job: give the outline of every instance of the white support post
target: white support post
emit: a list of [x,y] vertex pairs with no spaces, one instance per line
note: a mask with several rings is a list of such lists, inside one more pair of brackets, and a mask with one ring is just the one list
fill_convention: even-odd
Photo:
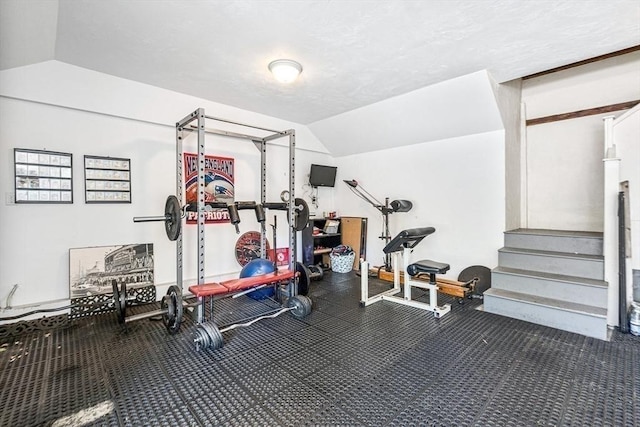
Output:
[[366,305],[368,298],[368,262],[362,258],[360,261],[361,283],[361,297],[360,301],[361,305]]
[[619,299],[618,276],[618,223],[617,216],[618,208],[619,176],[620,159],[616,157],[615,146],[613,139],[613,128],[614,116],[606,116],[604,120],[604,207],[603,245],[604,265],[604,281],[608,282],[607,324],[612,327],[619,326]]
[[399,288],[401,283],[400,278],[399,258],[400,254],[399,252],[394,252],[392,255],[392,264],[394,283],[394,287],[398,287]]
[[[409,261],[411,253],[411,249],[404,247],[403,252],[403,258],[404,280],[404,300],[412,300],[411,279],[408,273],[408,269]],[[396,252],[397,255],[401,252]]]
[[521,102],[520,138],[520,182],[521,186],[520,190],[520,224],[521,228],[528,228],[528,165],[527,138],[526,115],[526,104]]

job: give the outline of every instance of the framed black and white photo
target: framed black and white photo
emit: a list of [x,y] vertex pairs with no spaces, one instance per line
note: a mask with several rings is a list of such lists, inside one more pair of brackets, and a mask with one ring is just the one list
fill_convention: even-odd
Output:
[[15,177],[15,203],[73,203],[72,154],[40,150],[22,149],[14,148]]
[[112,281],[116,280],[118,284],[125,283],[128,289],[134,289],[154,285],[154,271],[153,244],[149,243],[133,244],[95,247],[71,248],[69,252],[69,276],[70,294],[71,299],[99,294],[110,294],[112,290]]
[[85,182],[85,203],[131,203],[131,188],[130,165],[130,159],[122,158],[104,157],[85,155],[84,158]]
[[73,319],[90,316],[115,310],[113,291],[114,287],[126,293],[127,306],[152,302],[156,302],[156,289],[154,283],[154,265],[153,244],[149,243],[110,246],[75,248],[69,249],[69,293],[72,304],[72,308],[69,317]]

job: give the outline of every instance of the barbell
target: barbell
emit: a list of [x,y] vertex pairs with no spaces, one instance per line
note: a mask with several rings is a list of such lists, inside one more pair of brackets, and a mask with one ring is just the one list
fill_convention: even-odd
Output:
[[180,234],[183,214],[183,210],[176,196],[169,195],[166,200],[164,214],[163,216],[156,216],[136,217],[132,218],[134,222],[150,222],[161,221],[165,223],[165,230],[168,238],[172,241],[177,240]]
[[[164,215],[158,216],[148,216],[134,217],[133,222],[164,222],[167,236],[171,241],[177,240],[181,232],[182,219],[185,215],[186,207],[182,208],[176,196],[170,195],[166,198]],[[289,210],[289,201],[281,202],[258,204],[254,202],[237,202],[229,204],[219,202],[207,203],[207,207],[216,208],[225,208],[229,211],[231,222],[239,233],[238,225],[240,221],[237,210],[252,209],[256,210],[256,216],[259,222],[264,222],[265,218],[263,208],[278,210]],[[300,198],[295,198],[294,202],[295,206],[294,229],[300,231],[307,227],[309,219],[309,209],[305,200]]]
[[224,341],[222,333],[236,328],[247,327],[263,319],[274,318],[286,312],[291,312],[292,316],[297,319],[302,319],[312,312],[312,300],[306,296],[298,295],[288,299],[285,307],[275,310],[267,314],[254,318],[248,322],[232,324],[223,328],[219,328],[214,322],[205,322],[198,325],[194,332],[194,342],[196,350],[206,349],[210,349],[214,350],[222,348]]
[[119,322],[124,324],[139,320],[146,319],[154,317],[161,316],[164,324],[168,332],[172,335],[178,332],[183,319],[184,309],[184,305],[180,289],[174,285],[170,286],[166,294],[161,301],[161,308],[159,309],[137,314],[126,317],[126,297],[122,298],[126,293],[126,289],[123,284],[123,289],[118,291],[114,284],[114,301],[116,301],[116,310]]
[[122,282],[119,288],[115,279],[114,281],[113,279],[112,284],[113,295],[111,301],[107,301],[107,304],[112,302],[116,312],[118,323],[123,324],[126,322],[126,309],[129,302],[137,301],[139,297],[135,296],[127,295],[127,290],[126,283]]

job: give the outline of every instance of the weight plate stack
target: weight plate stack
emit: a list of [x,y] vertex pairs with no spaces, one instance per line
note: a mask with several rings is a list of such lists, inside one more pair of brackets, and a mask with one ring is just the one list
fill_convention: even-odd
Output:
[[311,313],[312,307],[312,303],[311,299],[306,296],[302,295],[298,295],[290,298],[287,303],[287,307],[291,308],[291,313],[294,318],[300,319],[304,318]]
[[197,325],[194,334],[194,343],[197,351],[204,349],[220,349],[224,344],[224,339],[218,327],[213,322],[207,322]]

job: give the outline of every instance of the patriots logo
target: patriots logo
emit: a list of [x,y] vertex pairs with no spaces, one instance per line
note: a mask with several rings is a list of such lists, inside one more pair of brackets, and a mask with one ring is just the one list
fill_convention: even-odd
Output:
[[229,189],[219,185],[215,185],[214,189],[214,193],[216,197],[220,197],[218,196],[233,198],[234,195],[232,191],[229,190]]

